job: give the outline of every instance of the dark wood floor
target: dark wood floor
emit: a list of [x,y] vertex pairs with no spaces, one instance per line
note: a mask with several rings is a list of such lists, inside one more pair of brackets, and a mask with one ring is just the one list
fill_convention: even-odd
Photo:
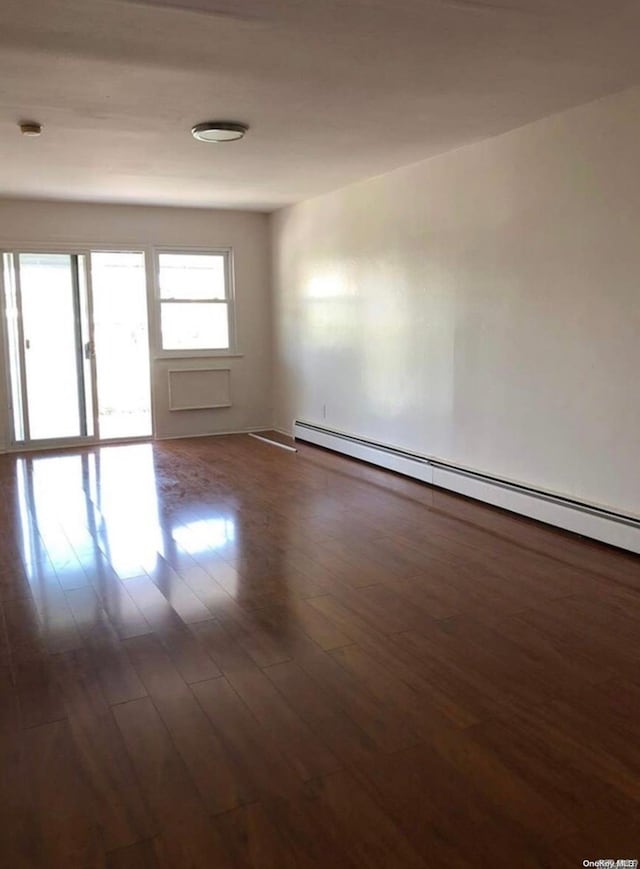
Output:
[[243,436],[125,446],[0,460],[2,556],[1,686],[0,711],[2,867],[177,867],[270,867],[579,867],[585,859],[640,857],[640,560],[307,446],[296,455]]

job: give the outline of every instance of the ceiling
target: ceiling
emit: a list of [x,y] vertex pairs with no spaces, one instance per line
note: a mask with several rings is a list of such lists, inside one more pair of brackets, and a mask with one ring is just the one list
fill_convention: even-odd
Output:
[[[57,0],[3,0],[0,40],[0,196],[11,196],[244,208],[268,210],[503,132],[557,111],[640,82],[640,53],[637,49],[640,20],[639,0],[315,0]],[[188,132],[194,123],[210,119],[239,120],[252,126],[246,139],[236,144],[208,145],[194,141]],[[21,137],[16,123],[31,119],[44,123],[44,134],[35,140]]]

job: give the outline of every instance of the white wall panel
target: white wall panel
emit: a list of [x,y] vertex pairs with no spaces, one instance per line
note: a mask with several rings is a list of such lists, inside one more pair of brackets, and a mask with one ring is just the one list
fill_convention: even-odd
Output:
[[637,164],[640,135],[640,87],[428,161],[387,174],[277,212],[272,218],[277,346],[277,426],[288,431],[296,418],[635,515],[640,513],[640,178]]

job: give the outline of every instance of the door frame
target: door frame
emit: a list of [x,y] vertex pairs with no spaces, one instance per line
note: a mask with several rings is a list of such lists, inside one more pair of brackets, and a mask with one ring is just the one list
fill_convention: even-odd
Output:
[[[154,439],[156,430],[155,398],[153,386],[153,335],[152,330],[153,320],[149,266],[151,255],[151,249],[145,245],[104,244],[88,245],[58,244],[46,243],[40,244],[0,243],[0,254],[10,254],[12,261],[18,306],[18,339],[21,345],[20,362],[21,390],[25,431],[25,441],[16,441],[13,422],[11,376],[6,308],[6,289],[4,285],[4,269],[0,267],[0,306],[3,320],[0,336],[5,364],[5,388],[7,399],[7,410],[5,428],[6,452],[34,452],[50,449],[146,441]],[[97,369],[95,355],[91,357],[88,368],[91,387],[91,417],[93,421],[93,435],[79,437],[42,439],[35,442],[29,441],[26,372],[20,286],[19,253],[32,254],[45,253],[84,257],[84,278],[86,289],[86,311],[88,339],[95,347],[95,334],[93,310],[93,294],[91,268],[91,253],[137,253],[143,255],[145,272],[145,294],[147,310],[147,324],[150,403],[152,431],[150,435],[119,438],[100,438],[98,420],[98,396]],[[80,266],[76,276],[80,281]]]

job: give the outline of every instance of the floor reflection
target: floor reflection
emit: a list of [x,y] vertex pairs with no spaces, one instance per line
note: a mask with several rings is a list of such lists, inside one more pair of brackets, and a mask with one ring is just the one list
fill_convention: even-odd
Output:
[[106,624],[121,637],[135,636],[152,625],[159,630],[177,623],[191,624],[216,617],[246,626],[250,623],[271,634],[275,629],[265,620],[267,607],[278,611],[278,635],[286,638],[287,622],[295,610],[295,599],[302,593],[323,593],[327,584],[308,573],[305,549],[316,550],[311,538],[320,519],[316,494],[311,505],[297,503],[294,516],[271,511],[268,479],[245,478],[242,464],[225,455],[223,462],[205,461],[180,447],[145,443],[15,457],[17,522],[16,539],[25,567],[25,575],[50,647],[73,648],[78,629],[83,635]]
[[126,448],[110,447],[91,452],[51,457],[19,458],[17,464],[18,491],[24,558],[30,580],[36,585],[53,570],[64,588],[87,584],[85,573],[100,566],[105,556],[120,578],[137,575],[153,568],[162,552],[162,537],[159,521],[152,448],[149,444]]
[[194,567],[218,565],[217,572],[225,581],[225,588],[210,577],[219,599],[237,593],[235,569],[222,556],[234,557],[236,540],[236,511],[213,503],[204,508],[176,497],[175,486],[166,487],[167,471],[163,467],[159,486],[154,447],[150,444],[105,447],[76,453],[19,457],[16,461],[16,487],[20,549],[29,585],[45,630],[63,632],[75,629],[68,603],[87,602],[87,594],[71,594],[88,587],[95,592],[93,609],[104,610],[115,623],[125,621],[142,584],[132,582],[139,577],[151,578],[168,604],[188,620],[212,616],[175,568],[188,576]]
[[190,521],[173,529],[172,536],[182,549],[190,554],[197,554],[209,549],[220,550],[227,548],[230,543],[235,543],[235,520],[227,518],[216,517],[212,518]]
[[159,557],[163,554],[163,539],[159,522],[157,490],[152,448],[149,444],[123,448],[103,448],[95,454],[89,481],[95,474],[95,496],[91,499],[94,506],[98,540],[101,548],[120,578],[139,575],[155,568]]

